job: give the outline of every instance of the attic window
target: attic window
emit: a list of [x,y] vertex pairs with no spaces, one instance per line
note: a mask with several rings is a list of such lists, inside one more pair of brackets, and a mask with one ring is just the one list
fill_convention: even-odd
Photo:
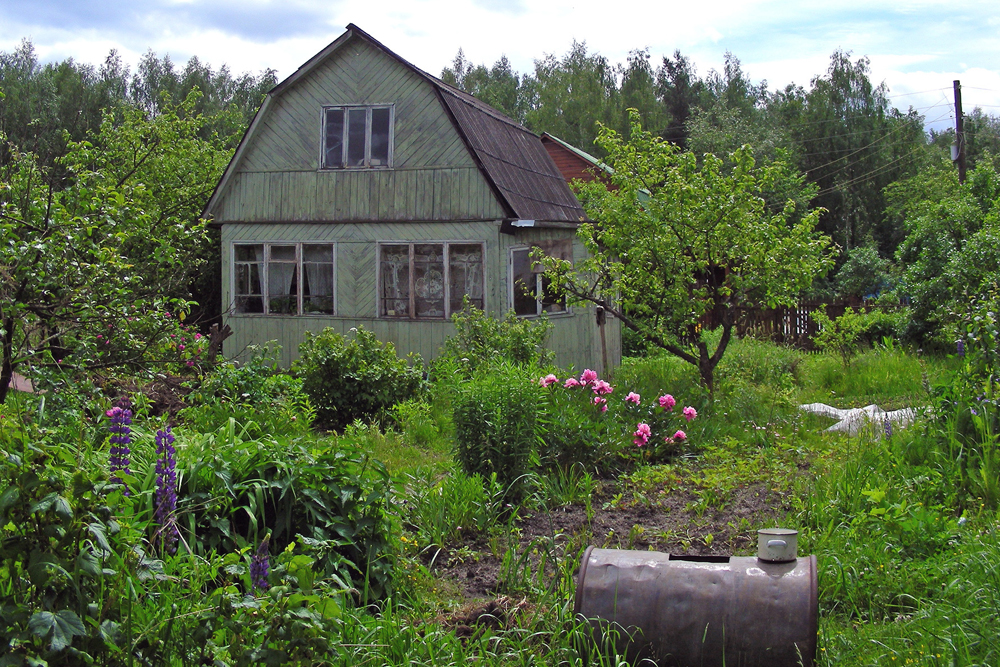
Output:
[[445,319],[454,313],[462,310],[464,297],[468,296],[471,304],[480,309],[484,309],[483,243],[387,243],[379,245],[379,316],[387,318],[420,319]]
[[379,106],[353,106],[325,107],[323,111],[323,134],[322,169],[361,168],[385,168],[390,166],[392,155],[393,121],[393,107],[389,105]]

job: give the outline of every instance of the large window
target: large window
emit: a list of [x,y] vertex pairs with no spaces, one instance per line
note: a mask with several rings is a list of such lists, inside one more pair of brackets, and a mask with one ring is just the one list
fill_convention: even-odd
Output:
[[327,243],[238,243],[233,246],[234,268],[234,312],[246,314],[295,315],[334,315],[335,245]]
[[393,106],[354,106],[326,107],[323,111],[323,139],[322,168],[327,169],[356,168],[389,168],[392,158]]
[[550,288],[550,281],[544,274],[543,267],[531,259],[532,249],[540,246],[546,255],[559,257],[565,259],[571,259],[572,243],[569,239],[560,241],[540,243],[530,247],[515,248],[510,251],[510,295],[511,305],[517,316],[536,316],[545,313],[560,313],[568,310],[565,296],[558,297],[553,294]]
[[482,243],[445,242],[441,243],[384,243],[379,245],[379,316],[389,318],[426,319],[446,319],[453,313],[461,311],[464,297],[468,296],[471,304],[480,309],[484,309],[484,278],[483,263],[484,249]]

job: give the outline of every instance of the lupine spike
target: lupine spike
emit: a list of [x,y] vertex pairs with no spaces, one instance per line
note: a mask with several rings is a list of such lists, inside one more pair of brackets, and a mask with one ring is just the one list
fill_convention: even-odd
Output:
[[158,430],[156,434],[157,457],[156,468],[156,488],[154,496],[155,509],[154,518],[161,527],[158,532],[162,548],[166,552],[173,553],[176,549],[176,544],[179,538],[179,533],[176,522],[177,485],[176,464],[176,451],[173,445],[175,439],[169,426],[162,430]]
[[[106,416],[110,419],[111,423],[109,429],[112,434],[110,438],[109,467],[112,482],[124,484],[123,479],[117,474],[131,475],[130,466],[130,454],[132,413],[130,401],[126,398],[121,398],[116,405],[106,412]],[[124,492],[127,496],[129,492],[126,484]]]
[[269,539],[270,535],[267,535],[260,544],[251,560],[250,568],[250,572],[253,588],[261,591],[265,591],[269,589],[270,585],[268,581],[269,567]]

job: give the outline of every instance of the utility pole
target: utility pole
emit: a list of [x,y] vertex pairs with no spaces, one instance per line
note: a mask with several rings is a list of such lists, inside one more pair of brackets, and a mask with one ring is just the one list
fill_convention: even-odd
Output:
[[957,164],[960,183],[964,183],[966,179],[966,142],[964,132],[964,122],[962,110],[961,89],[960,80],[954,80],[953,84],[954,88],[955,109],[956,121],[956,137],[957,155],[954,160]]

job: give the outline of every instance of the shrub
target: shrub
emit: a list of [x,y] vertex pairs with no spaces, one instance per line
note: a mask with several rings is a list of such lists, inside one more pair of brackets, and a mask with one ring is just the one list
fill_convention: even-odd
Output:
[[226,425],[231,417],[242,424],[251,437],[276,433],[303,433],[308,431],[314,418],[314,412],[301,380],[280,372],[277,357],[280,348],[269,344],[262,347],[251,346],[249,359],[241,365],[229,363],[219,365],[187,399],[190,405],[179,413],[199,431],[214,431]]
[[544,348],[544,341],[552,325],[546,319],[532,320],[517,317],[511,310],[501,319],[497,319],[466,303],[464,310],[451,316],[457,332],[445,341],[438,359],[432,365],[432,378],[443,378],[456,367],[468,378],[476,368],[499,361],[506,361],[515,364],[541,367],[550,364],[554,359],[554,351]]
[[495,473],[498,480],[517,497],[524,473],[528,471],[531,454],[538,438],[539,422],[540,387],[537,382],[537,370],[503,362],[482,368],[474,374],[472,380],[460,387],[454,408],[456,458],[469,475],[478,474],[486,479]]
[[852,359],[859,351],[869,328],[875,323],[876,315],[848,307],[840,317],[832,319],[826,314],[825,309],[812,312],[811,316],[820,328],[819,332],[814,336],[813,341],[819,349],[840,353],[845,368],[849,367]]
[[293,364],[293,371],[303,379],[303,387],[316,410],[318,421],[326,427],[339,431],[359,418],[371,418],[381,411],[415,396],[423,386],[422,362],[419,356],[411,354],[407,360],[398,358],[394,347],[390,342],[383,343],[371,332],[359,326],[350,340],[329,327],[317,335],[306,332],[306,340],[300,345],[300,358]]

